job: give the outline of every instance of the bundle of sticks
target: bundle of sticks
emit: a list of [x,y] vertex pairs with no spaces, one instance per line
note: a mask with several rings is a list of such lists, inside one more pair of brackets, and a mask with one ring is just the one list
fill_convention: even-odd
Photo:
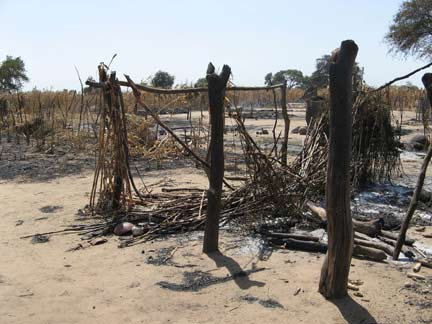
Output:
[[[401,146],[391,123],[391,111],[390,106],[381,92],[365,93],[358,94],[352,110],[352,117],[353,123],[352,132],[351,180],[353,191],[365,184],[385,181],[389,181],[394,174],[400,174],[401,170],[400,151]],[[325,102],[322,115],[315,119],[309,125],[302,150],[291,165],[292,169],[302,177],[307,178],[308,184],[307,191],[310,199],[317,199],[323,196],[325,184],[328,146],[328,132],[329,122],[327,102]]]

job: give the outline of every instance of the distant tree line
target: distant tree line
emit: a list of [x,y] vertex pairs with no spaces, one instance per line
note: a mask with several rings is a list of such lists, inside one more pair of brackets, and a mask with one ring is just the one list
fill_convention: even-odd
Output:
[[[275,73],[276,74],[270,73],[266,74],[264,78],[264,83],[267,85],[281,84],[286,80],[288,89],[297,88],[307,90],[312,88],[319,89],[327,87],[329,82],[329,72],[331,61],[331,55],[324,55],[317,59],[315,70],[310,76],[304,75],[301,70],[292,69],[282,70]],[[354,71],[355,80],[363,80],[363,69],[355,62]]]

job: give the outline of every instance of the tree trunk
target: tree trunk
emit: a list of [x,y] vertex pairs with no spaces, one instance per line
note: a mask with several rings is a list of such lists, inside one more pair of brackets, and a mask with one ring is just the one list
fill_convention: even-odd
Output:
[[[432,142],[431,142],[427,153],[424,159],[419,176],[417,182],[415,190],[413,195],[405,218],[401,228],[400,232],[394,251],[393,259],[396,260],[398,259],[400,252],[405,241],[406,235],[410,222],[417,207],[418,202],[420,194],[422,190],[427,169],[430,161],[432,157]],[[422,81],[427,92],[429,102],[432,106],[432,73],[427,73],[422,77]]]
[[215,68],[210,62],[207,71],[208,91],[210,111],[211,129],[211,136],[209,149],[211,162],[209,174],[209,188],[207,192],[208,203],[205,227],[203,247],[203,253],[213,252],[218,250],[219,227],[219,217],[221,206],[221,197],[224,172],[224,151],[223,146],[224,142],[223,138],[224,130],[224,98],[226,85],[231,73],[230,67],[226,65],[223,66],[222,71],[219,76],[215,72]]
[[353,246],[353,229],[350,208],[350,194],[351,190],[350,177],[351,138],[352,122],[352,72],[358,48],[353,40],[343,41],[334,63],[330,66],[330,141],[327,171],[326,194],[326,204],[328,223],[327,229],[328,233],[328,251],[322,267],[319,290],[326,298],[340,298],[347,295],[348,278]]

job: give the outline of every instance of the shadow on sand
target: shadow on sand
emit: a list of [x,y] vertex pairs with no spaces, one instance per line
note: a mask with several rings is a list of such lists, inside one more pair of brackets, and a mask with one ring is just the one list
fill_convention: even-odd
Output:
[[328,300],[332,303],[337,307],[347,323],[354,324],[376,324],[377,322],[375,318],[365,308],[359,304],[349,296],[343,298],[335,300]]
[[235,282],[240,289],[245,290],[255,286],[258,287],[262,287],[266,284],[264,282],[254,281],[249,279],[249,274],[251,271],[245,272],[241,267],[235,260],[229,257],[222,254],[221,252],[217,251],[218,252],[207,253],[208,257],[213,260],[218,268],[225,267],[229,272],[233,278]]

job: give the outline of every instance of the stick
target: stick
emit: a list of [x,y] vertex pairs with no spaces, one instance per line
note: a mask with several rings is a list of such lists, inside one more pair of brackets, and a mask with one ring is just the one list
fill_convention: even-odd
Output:
[[372,90],[372,92],[376,92],[388,87],[394,83],[405,79],[410,77],[415,74],[423,70],[428,68],[428,67],[432,66],[432,62],[428,64],[413,71],[403,76],[399,77],[396,78],[391,81],[390,81],[376,89]]
[[[405,241],[406,233],[408,229],[411,219],[417,207],[418,202],[420,194],[422,190],[427,169],[430,161],[432,157],[432,143],[430,143],[428,151],[424,159],[413,196],[412,196],[411,200],[406,216],[402,225],[398,239],[396,245],[393,257],[394,260],[397,260],[403,244]],[[432,106],[432,73],[427,73],[423,76],[422,81],[428,94],[429,102]]]
[[170,192],[187,191],[198,191],[200,192],[204,189],[196,188],[191,188],[183,187],[181,188],[161,188],[161,191],[164,192]]
[[205,191],[203,191],[200,203],[199,211],[198,215],[198,219],[201,219],[202,217],[202,211],[205,194]]

